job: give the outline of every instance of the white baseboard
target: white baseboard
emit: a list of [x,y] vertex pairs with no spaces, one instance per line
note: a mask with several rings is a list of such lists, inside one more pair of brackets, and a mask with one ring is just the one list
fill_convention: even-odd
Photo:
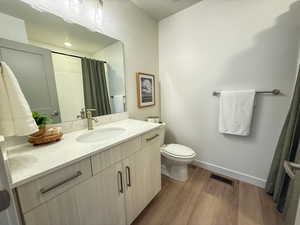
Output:
[[198,160],[193,161],[193,165],[206,169],[213,172],[218,173],[222,175],[230,177],[244,182],[252,184],[259,187],[264,188],[266,183],[266,180],[256,177],[240,172],[233,170],[229,169],[216,165],[206,162]]

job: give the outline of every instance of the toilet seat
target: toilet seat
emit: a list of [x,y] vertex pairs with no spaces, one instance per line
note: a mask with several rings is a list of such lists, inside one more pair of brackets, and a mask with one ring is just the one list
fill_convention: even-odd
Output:
[[177,144],[168,144],[170,145],[163,146],[162,149],[164,153],[170,156],[177,158],[182,158],[186,159],[190,158],[194,158],[196,154],[192,149],[183,145]]

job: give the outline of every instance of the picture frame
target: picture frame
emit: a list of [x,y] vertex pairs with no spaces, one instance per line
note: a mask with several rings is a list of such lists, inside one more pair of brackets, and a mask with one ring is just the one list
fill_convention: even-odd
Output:
[[141,108],[153,106],[155,105],[155,77],[154,75],[140,72],[139,71],[136,75],[137,89],[138,107]]

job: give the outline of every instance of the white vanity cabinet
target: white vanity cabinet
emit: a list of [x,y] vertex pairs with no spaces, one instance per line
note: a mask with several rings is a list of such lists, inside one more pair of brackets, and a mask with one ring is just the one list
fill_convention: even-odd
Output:
[[20,209],[25,225],[122,225],[131,224],[138,215],[161,189],[160,158],[160,136],[161,129],[156,129],[147,133],[123,143],[105,151],[92,156],[79,162],[21,186],[17,188],[17,193],[20,204]]
[[161,143],[160,139],[161,135],[160,133],[156,131],[152,131],[142,136],[142,148],[144,152],[144,166],[146,170],[145,174],[146,180],[145,187],[146,195],[145,193],[146,199],[146,204],[148,204],[155,196],[160,190],[161,188],[161,171],[160,150],[160,143]]
[[127,224],[131,224],[134,220],[140,213],[145,207],[155,196],[161,189],[161,177],[160,154],[160,134],[157,130],[144,135],[141,138],[142,143],[141,150],[130,157],[124,160],[123,164],[123,168],[125,173],[126,183],[126,198],[127,220]]
[[[81,221],[80,225],[86,225],[115,224],[126,225],[126,217],[124,205],[125,204],[124,191],[124,187],[121,186],[121,180],[122,162],[119,162],[107,168],[102,171],[93,177],[92,182],[93,189],[89,195],[89,199],[84,203],[88,209],[84,214],[85,220]],[[93,201],[93,204],[88,203]]]

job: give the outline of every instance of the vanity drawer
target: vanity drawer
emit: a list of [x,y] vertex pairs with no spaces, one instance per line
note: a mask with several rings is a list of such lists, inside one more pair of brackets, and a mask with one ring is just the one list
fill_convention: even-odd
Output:
[[142,148],[146,147],[150,145],[154,142],[159,140],[159,142],[162,137],[162,129],[159,128],[142,135]]
[[127,158],[131,155],[140,150],[141,150],[141,136],[138,137],[133,139],[121,145],[122,157],[123,159]]
[[94,175],[100,172],[106,168],[128,157],[132,154],[136,152],[141,149],[141,139],[142,138],[138,137],[117,146],[113,148],[109,149],[94,156],[92,156],[92,165],[93,175]]
[[92,177],[91,164],[90,159],[86,159],[65,168],[59,170],[29,183],[23,185],[17,188],[17,191],[21,207],[23,213],[27,212],[41,204],[51,199],[77,184],[91,177]]
[[93,156],[92,156],[91,160],[92,166],[92,171],[93,175],[94,175],[100,172],[106,168],[116,163],[121,160],[122,160],[121,148],[119,144],[118,146],[115,147],[107,150],[103,152],[97,154]]

